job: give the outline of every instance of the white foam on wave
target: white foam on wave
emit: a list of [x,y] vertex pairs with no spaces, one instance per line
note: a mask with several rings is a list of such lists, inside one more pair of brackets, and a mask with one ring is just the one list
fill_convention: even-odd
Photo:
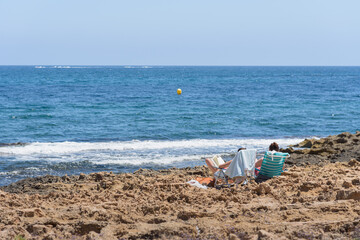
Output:
[[0,172],[0,176],[13,175],[17,175],[21,172],[19,171],[9,171],[7,172]]
[[138,68],[144,69],[145,67],[145,69],[149,68],[153,68],[154,67],[146,66],[124,66],[124,68],[129,68],[127,69],[131,68],[129,69]]
[[16,170],[10,171],[0,172],[0,176],[3,175],[3,176],[6,175],[18,175],[25,172],[40,172],[41,170],[40,168],[34,167],[26,167],[28,168],[24,168],[20,170]]
[[215,154],[226,154],[235,153],[239,147],[254,148],[260,151],[265,151],[271,142],[276,141],[281,147],[285,147],[291,144],[295,144],[303,140],[299,138],[282,138],[280,139],[200,139],[186,140],[164,141],[158,141],[154,140],[142,141],[135,140],[131,141],[97,142],[67,142],[45,143],[38,142],[29,144],[22,146],[8,146],[0,148],[0,154],[5,155],[11,155],[15,157],[15,160],[42,160],[58,162],[68,162],[86,160],[96,164],[112,164],[131,165],[154,164],[168,164],[181,161],[191,161],[200,160],[205,157],[209,157]]
[[100,160],[92,162],[92,163],[99,165],[104,165],[108,164],[121,165],[166,165],[171,164],[175,162],[190,161],[197,161],[205,158],[207,156],[205,155],[182,155],[178,156],[170,155],[146,156],[141,157],[137,156],[111,156],[104,154],[101,158],[101,154],[98,159]]
[[[41,69],[45,68],[60,69],[65,69],[82,68],[103,68],[103,66],[69,66],[63,65],[65,66],[60,65],[48,66],[44,66],[38,65],[40,66],[36,66],[33,68]],[[132,69],[150,69],[154,67],[150,66],[123,66],[123,68]],[[159,68],[163,68],[161,67],[156,67]]]
[[58,66],[54,65],[56,66],[36,66],[34,67],[39,69],[44,68],[50,68],[63,69],[78,68],[97,68],[95,67],[78,66]]
[[22,146],[9,146],[0,148],[0,153],[7,154],[21,155],[42,154],[46,154],[73,153],[87,151],[116,150],[120,151],[127,150],[143,150],[176,149],[209,148],[223,148],[236,150],[238,146],[249,148],[254,148],[260,150],[267,149],[265,148],[274,141],[278,143],[281,147],[285,147],[291,144],[295,144],[303,140],[302,138],[294,138],[290,139],[285,138],[281,139],[216,139],[212,140],[206,139],[181,140],[171,141],[154,141],[156,140],[140,141],[136,140],[130,141],[99,142],[66,142],[44,143],[38,142],[32,143]]

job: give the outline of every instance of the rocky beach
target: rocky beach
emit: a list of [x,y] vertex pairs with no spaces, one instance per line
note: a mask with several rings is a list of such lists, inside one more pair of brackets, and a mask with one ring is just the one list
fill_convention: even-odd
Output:
[[0,188],[0,239],[160,239],[342,239],[360,239],[360,132],[353,133],[344,133],[320,139],[307,139],[298,144],[282,150],[291,154],[286,164],[288,170],[281,175],[259,184],[252,180],[246,185],[218,190],[214,188],[202,189],[185,184],[192,179],[210,177],[208,169],[204,166],[192,168],[158,170],[158,171],[140,169],[133,173],[115,174],[111,172],[103,172],[73,176],[46,176],[22,180]]

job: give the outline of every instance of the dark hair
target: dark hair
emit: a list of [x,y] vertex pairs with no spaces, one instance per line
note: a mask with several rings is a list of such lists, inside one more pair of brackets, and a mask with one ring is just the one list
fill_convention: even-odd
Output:
[[272,142],[274,143],[271,143],[269,147],[269,151],[274,151],[272,150],[279,151],[279,146],[276,142]]
[[246,150],[246,148],[242,147],[241,146],[238,150],[238,152],[241,150]]

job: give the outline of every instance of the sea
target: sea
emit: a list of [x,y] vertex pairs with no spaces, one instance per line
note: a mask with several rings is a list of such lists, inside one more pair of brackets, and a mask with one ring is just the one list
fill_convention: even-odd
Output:
[[[203,159],[219,154],[226,159],[231,159],[239,147],[254,148],[260,153],[265,151],[270,143],[275,141],[282,147],[297,143],[306,138],[328,136],[346,131],[354,132],[360,129],[360,67],[260,67],[218,66],[44,66],[0,66],[0,185],[6,185],[21,179],[49,174],[62,176],[103,171],[122,172],[133,172],[140,168],[147,169],[160,169],[176,167],[191,167],[205,164]],[[177,94],[178,89],[182,89],[182,95]]]

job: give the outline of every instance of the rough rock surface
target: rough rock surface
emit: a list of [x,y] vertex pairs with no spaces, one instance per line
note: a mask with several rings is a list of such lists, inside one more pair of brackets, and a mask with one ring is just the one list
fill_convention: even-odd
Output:
[[294,145],[286,149],[281,149],[281,151],[290,153],[291,157],[287,163],[289,165],[295,165],[302,166],[310,164],[318,164],[322,165],[329,162],[347,162],[351,159],[355,159],[360,161],[360,131],[358,131],[354,134],[346,132],[340,134],[319,139],[306,139],[302,142],[296,145]]
[[[210,175],[206,167],[154,171],[141,169],[132,174],[95,173],[87,175],[55,177],[50,176],[28,179],[0,188],[0,239],[13,239],[22,237],[29,239],[244,239],[360,239],[360,163],[355,159],[346,162],[341,158],[341,162],[323,162],[319,165],[291,166],[283,175],[259,184],[251,180],[248,185],[217,190],[213,188],[201,189],[184,184],[189,180]],[[296,153],[303,156],[303,161],[307,161],[308,155],[324,157],[318,154],[304,153]]]
[[248,185],[225,189],[199,189],[183,183],[189,180],[207,174],[204,167],[184,170],[178,169],[169,170],[167,173],[154,171],[139,171],[134,174],[123,174],[99,173],[82,176],[73,176],[68,179],[43,177],[43,181],[21,184],[19,188],[12,186],[4,187],[0,194],[0,239],[13,239],[17,236],[22,236],[28,239],[149,239],[158,238],[167,239],[171,238],[180,239],[265,239],[294,238],[318,239],[325,238],[344,239],[360,237],[360,165],[357,161],[354,163],[330,163],[320,168],[314,165],[303,167],[292,167],[281,176],[260,184],[251,181]]

